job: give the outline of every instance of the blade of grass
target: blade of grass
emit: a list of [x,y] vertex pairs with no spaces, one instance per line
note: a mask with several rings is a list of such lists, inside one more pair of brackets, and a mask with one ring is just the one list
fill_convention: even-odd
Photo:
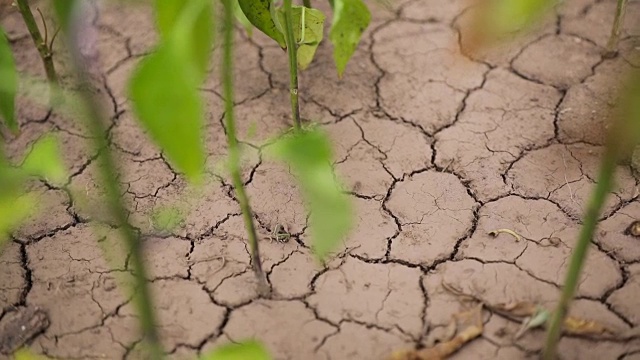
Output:
[[590,244],[594,234],[602,208],[612,186],[612,181],[614,172],[616,165],[616,158],[613,151],[607,150],[602,160],[597,180],[597,184],[589,202],[580,234],[579,238],[570,260],[568,271],[559,303],[552,317],[550,326],[547,335],[545,347],[543,351],[543,360],[556,360],[556,350],[562,330],[562,325],[574,296],[579,280],[588,252]]

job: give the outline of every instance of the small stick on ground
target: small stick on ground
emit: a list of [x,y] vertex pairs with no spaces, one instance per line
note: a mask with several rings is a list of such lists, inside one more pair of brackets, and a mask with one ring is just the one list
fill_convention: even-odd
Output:
[[523,239],[522,238],[519,234],[512,230],[508,229],[498,229],[488,232],[488,236],[489,235],[493,237],[497,237],[500,233],[505,233],[510,235],[514,237],[517,242],[521,241]]

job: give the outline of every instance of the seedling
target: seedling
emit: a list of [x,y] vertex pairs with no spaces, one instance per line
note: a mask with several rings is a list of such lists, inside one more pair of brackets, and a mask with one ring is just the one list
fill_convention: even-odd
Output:
[[[278,0],[239,0],[239,4],[247,19],[257,28],[287,50],[289,59],[290,87],[290,98],[293,123],[296,130],[301,130],[299,100],[298,74],[299,68],[304,69],[312,62],[316,49],[322,40],[325,15],[317,9],[311,8],[311,1],[305,0],[303,6],[293,6],[291,0],[284,0],[283,6],[278,6]],[[370,23],[370,12],[362,0],[329,0],[334,12],[332,26],[330,32],[330,39],[334,46],[334,55],[338,76],[342,77],[348,63],[356,49],[362,34]]]

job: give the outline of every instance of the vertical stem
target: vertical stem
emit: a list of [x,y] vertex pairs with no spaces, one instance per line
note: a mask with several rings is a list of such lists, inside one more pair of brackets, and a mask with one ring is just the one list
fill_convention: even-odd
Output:
[[91,87],[87,70],[92,66],[80,54],[77,35],[84,30],[77,24],[81,21],[74,19],[77,23],[69,27],[66,32],[74,71],[77,75],[81,91],[79,97],[85,111],[82,116],[93,140],[95,149],[99,152],[99,164],[100,176],[106,193],[108,210],[119,228],[130,253],[135,283],[134,303],[137,309],[144,338],[149,346],[151,359],[163,359],[164,355],[157,329],[151,293],[147,281],[147,272],[143,256],[142,246],[139,237],[129,223],[127,211],[121,200],[122,190],[116,172],[116,165],[109,148],[109,144],[107,140],[107,128],[100,104],[93,93],[89,90]]
[[622,24],[623,24],[625,11],[627,0],[618,0],[617,5],[616,12],[609,40],[608,41],[606,49],[606,53],[610,56],[616,53]]
[[309,0],[303,0],[303,5],[308,8],[312,8],[311,3],[311,1]]
[[546,360],[555,360],[557,347],[565,318],[576,291],[580,276],[588,251],[602,208],[611,188],[613,175],[616,166],[615,153],[610,143],[604,154],[600,168],[596,187],[593,192],[584,218],[584,222],[575,248],[573,251],[560,300],[554,313],[548,331],[542,359]]
[[232,0],[224,0],[224,39],[223,58],[222,75],[225,104],[225,121],[229,155],[229,164],[232,181],[243,216],[244,222],[248,237],[251,253],[251,259],[253,267],[258,283],[258,291],[265,296],[269,291],[269,287],[266,281],[266,277],[262,267],[259,249],[254,221],[248,198],[243,183],[239,166],[240,160],[238,144],[236,137],[233,100],[234,99],[233,84],[233,24],[234,22]]
[[58,83],[58,78],[55,69],[51,50],[49,46],[42,37],[42,36],[32,12],[28,4],[28,0],[15,0],[16,3],[33,41],[37,49],[42,60],[47,78],[53,89]]
[[297,46],[293,30],[293,23],[292,0],[284,0],[285,16],[285,29],[286,33],[285,36],[287,47],[287,52],[289,56],[290,86],[290,91],[291,105],[294,127],[296,130],[300,130],[301,126],[300,121],[300,116],[298,92],[298,75],[297,52]]

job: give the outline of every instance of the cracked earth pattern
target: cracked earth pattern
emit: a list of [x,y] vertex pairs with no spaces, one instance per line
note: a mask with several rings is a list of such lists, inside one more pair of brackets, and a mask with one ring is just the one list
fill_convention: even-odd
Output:
[[[373,21],[342,80],[334,75],[330,43],[321,44],[315,61],[301,76],[302,117],[320,123],[334,141],[336,170],[342,177],[357,210],[357,225],[336,257],[321,267],[311,257],[307,241],[307,214],[288,169],[261,159],[267,140],[290,127],[287,58],[279,48],[258,32],[250,39],[238,31],[236,61],[238,129],[245,156],[243,175],[259,225],[265,267],[273,294],[267,298],[257,297],[240,211],[229,180],[217,170],[225,151],[218,63],[212,64],[212,75],[203,86],[209,120],[206,131],[209,178],[204,189],[192,190],[135,122],[125,92],[126,81],[137,62],[151,50],[156,38],[151,10],[143,5],[98,4],[92,7],[91,20],[101,61],[102,94],[110,107],[109,146],[120,161],[118,166],[131,221],[142,235],[163,343],[171,359],[188,359],[224,343],[256,336],[265,343],[276,359],[382,359],[395,349],[427,345],[444,332],[451,316],[462,309],[461,301],[443,289],[442,282],[452,283],[465,292],[480,294],[489,302],[532,301],[551,307],[557,298],[588,196],[593,187],[616,82],[629,67],[640,67],[640,1],[630,1],[618,57],[602,58],[615,8],[615,0],[569,0],[543,25],[512,43],[464,56],[460,47],[470,42],[468,1],[397,0],[390,11],[372,3]],[[136,316],[130,297],[120,289],[131,281],[129,258],[115,229],[98,224],[110,221],[96,177],[96,152],[91,148],[86,130],[78,122],[19,100],[21,135],[5,139],[5,153],[17,160],[47,131],[59,138],[70,173],[66,188],[38,183],[31,189],[41,195],[44,211],[17,230],[0,256],[0,326],[15,309],[35,306],[46,311],[51,325],[29,344],[35,352],[66,359],[137,359],[139,352]],[[640,240],[624,232],[640,216],[639,185],[627,164],[617,167],[615,190],[607,202],[571,312],[621,330],[640,326]],[[463,348],[453,359],[522,359],[535,357],[543,342],[543,333],[535,330],[514,341],[519,324],[495,314],[487,314],[484,335]],[[640,359],[640,341],[614,342],[564,336],[560,345],[563,359]],[[6,9],[1,18],[23,73],[43,76],[39,58],[16,11]],[[160,232],[152,221],[154,211],[176,205],[184,217],[173,231]],[[293,238],[286,243],[268,241],[268,234],[277,224],[285,224]],[[520,241],[506,234],[491,238],[488,231],[508,227],[521,235]]]

